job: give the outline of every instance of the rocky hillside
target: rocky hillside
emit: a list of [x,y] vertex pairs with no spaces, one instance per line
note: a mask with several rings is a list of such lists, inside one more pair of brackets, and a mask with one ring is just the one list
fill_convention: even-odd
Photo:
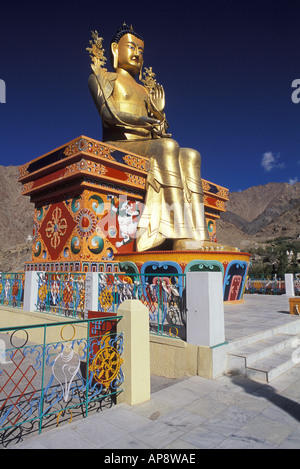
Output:
[[[259,245],[265,245],[268,240],[281,237],[289,237],[296,240],[300,235],[300,182],[293,185],[282,183],[271,183],[264,186],[255,186],[241,192],[230,193],[230,199],[227,205],[227,212],[223,214],[217,224],[217,237],[219,242],[240,248],[245,251]],[[12,271],[23,270],[25,261],[31,261],[31,242],[26,240],[32,234],[33,206],[28,198],[21,195],[21,186],[18,182],[17,166],[0,166],[0,196],[1,200],[0,211],[0,271]]]
[[28,236],[32,234],[33,206],[30,202],[28,197],[21,196],[21,185],[18,181],[18,174],[17,167],[13,166],[0,166],[0,198],[1,202],[0,209],[0,271],[16,271],[24,269],[24,262],[31,260],[31,243],[27,241]]
[[18,181],[18,176],[17,167],[13,166],[0,166],[0,198],[1,202],[0,209],[0,242],[2,248],[11,248],[18,244],[25,242],[28,236],[32,234],[33,206],[30,202],[28,197],[21,196],[21,185]]
[[219,242],[230,244],[233,243],[241,248],[249,247],[258,243],[263,243],[271,239],[282,237],[287,237],[293,239],[300,237],[300,182],[293,185],[285,183],[270,183],[266,185],[252,187],[244,191],[230,193],[230,199],[227,205],[227,212],[223,214],[218,222],[218,228],[217,232]]

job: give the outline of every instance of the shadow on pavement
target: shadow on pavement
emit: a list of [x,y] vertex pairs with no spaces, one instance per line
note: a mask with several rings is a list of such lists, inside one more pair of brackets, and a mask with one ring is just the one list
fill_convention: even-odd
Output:
[[291,399],[280,394],[276,392],[274,388],[268,384],[260,383],[249,378],[244,376],[233,375],[231,378],[235,385],[239,386],[243,388],[245,392],[254,396],[259,397],[266,399],[273,404],[300,422],[300,404]]

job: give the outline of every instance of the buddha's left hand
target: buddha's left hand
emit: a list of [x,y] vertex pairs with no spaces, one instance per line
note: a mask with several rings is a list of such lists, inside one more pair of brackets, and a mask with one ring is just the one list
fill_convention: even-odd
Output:
[[149,97],[150,105],[155,115],[157,112],[162,117],[163,117],[163,113],[165,106],[165,94],[164,89],[162,85],[156,84],[154,90],[150,92]]

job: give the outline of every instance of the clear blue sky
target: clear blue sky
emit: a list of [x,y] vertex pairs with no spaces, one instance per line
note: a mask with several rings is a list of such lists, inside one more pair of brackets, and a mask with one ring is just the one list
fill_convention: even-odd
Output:
[[202,177],[235,191],[270,182],[293,182],[300,179],[300,105],[292,102],[292,81],[300,78],[300,29],[299,25],[300,1],[255,1],[205,0],[179,2],[161,1],[60,1],[43,2],[30,0],[25,2],[1,2],[0,53],[0,78],[6,83],[6,103],[0,103],[0,165],[21,165],[83,134],[101,140],[101,123],[89,93],[87,82],[90,71],[90,60],[86,48],[89,44],[91,30],[97,30],[104,39],[104,46],[108,59],[110,39],[124,20],[143,36],[146,42],[144,65],[153,69],[166,92],[166,112],[171,132],[180,145],[197,149],[202,154]]

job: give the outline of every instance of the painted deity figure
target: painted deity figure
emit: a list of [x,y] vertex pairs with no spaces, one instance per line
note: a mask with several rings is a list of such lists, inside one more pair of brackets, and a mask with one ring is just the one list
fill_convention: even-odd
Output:
[[[137,251],[143,251],[172,244],[172,250],[202,249],[205,245],[210,245],[204,210],[201,176],[201,157],[198,151],[188,148],[180,148],[179,144],[167,133],[168,125],[165,114],[165,95],[163,87],[156,82],[152,69],[146,69],[145,80],[142,79],[143,58],[145,43],[142,37],[131,28],[124,24],[111,41],[111,54],[114,73],[108,72],[103,66],[106,60],[102,46],[103,39],[98,37],[98,32],[93,33],[94,43],[90,41],[92,47],[88,49],[92,57],[92,73],[89,78],[89,87],[94,101],[102,120],[103,132],[103,141],[125,151],[148,157],[150,168],[147,176],[145,206],[138,225],[137,236]],[[141,83],[136,82],[138,76]]]

